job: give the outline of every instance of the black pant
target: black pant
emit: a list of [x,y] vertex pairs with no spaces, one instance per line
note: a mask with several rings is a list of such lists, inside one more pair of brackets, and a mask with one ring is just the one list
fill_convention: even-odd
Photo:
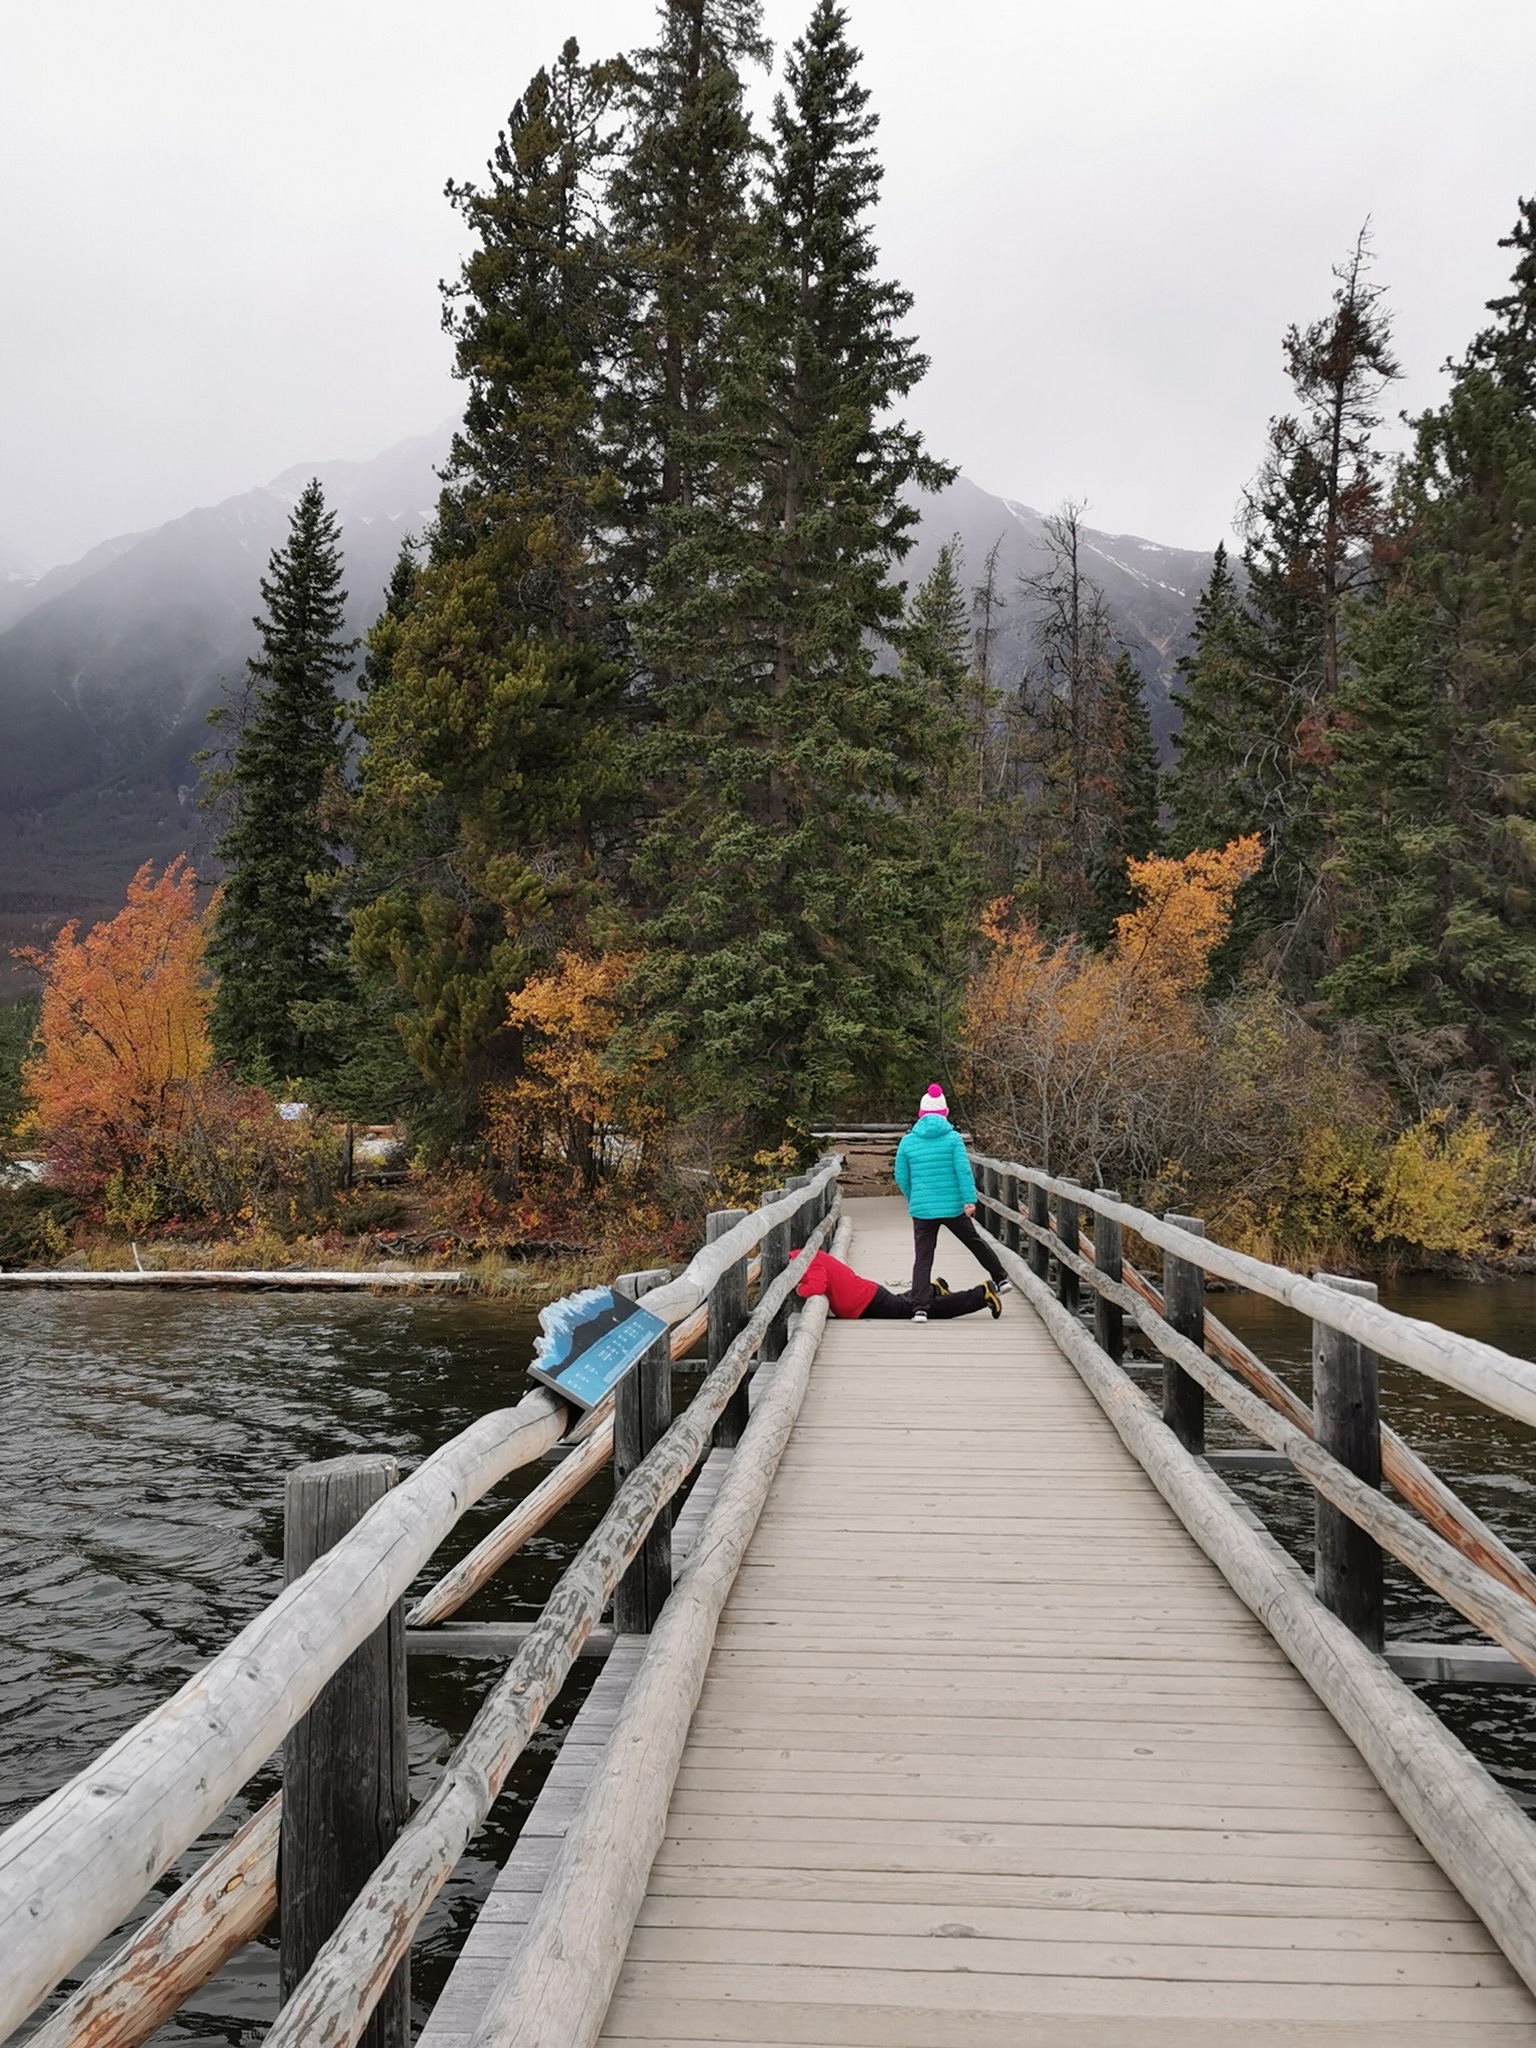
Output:
[[915,1307],[933,1310],[931,1275],[938,1234],[941,1227],[949,1231],[967,1247],[996,1284],[1006,1278],[1005,1270],[995,1251],[978,1229],[973,1219],[962,1212],[957,1216],[932,1219],[913,1219],[914,1243],[914,1263],[910,1297]]
[[[926,1313],[934,1320],[946,1319],[973,1313],[985,1306],[985,1288],[979,1285],[972,1288],[943,1295],[931,1294]],[[916,1303],[911,1295],[898,1295],[878,1285],[876,1292],[859,1319],[910,1319],[916,1312]]]

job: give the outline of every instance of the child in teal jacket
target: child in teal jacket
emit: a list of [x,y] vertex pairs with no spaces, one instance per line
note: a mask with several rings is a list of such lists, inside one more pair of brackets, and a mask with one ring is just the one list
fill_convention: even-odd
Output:
[[1001,1293],[1010,1287],[1000,1259],[973,1222],[976,1189],[962,1140],[948,1121],[948,1105],[940,1086],[931,1084],[923,1097],[914,1126],[902,1137],[895,1157],[895,1180],[907,1203],[914,1228],[914,1264],[910,1295],[914,1308],[914,1320],[924,1320],[933,1295],[931,1272],[939,1228],[944,1226],[969,1249]]

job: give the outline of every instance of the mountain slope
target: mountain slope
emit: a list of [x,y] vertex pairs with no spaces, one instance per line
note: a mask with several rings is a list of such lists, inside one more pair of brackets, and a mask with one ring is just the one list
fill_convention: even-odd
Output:
[[[1210,573],[1212,555],[1084,527],[1081,567],[1103,589],[1114,632],[1137,660],[1145,680],[1155,736],[1165,756],[1178,716],[1169,699],[1177,660],[1187,643],[1194,604]],[[993,496],[962,476],[948,490],[922,500],[922,524],[917,543],[902,569],[910,589],[926,575],[943,541],[958,537],[964,553],[966,578],[972,586],[981,579],[988,550],[998,543],[998,591],[1006,603],[996,650],[1001,682],[1011,683],[1032,657],[1030,607],[1019,587],[1021,577],[1039,573],[1049,560],[1043,515],[1026,505]]]
[[[293,503],[309,476],[318,475],[343,527],[350,632],[361,633],[375,616],[403,534],[421,531],[432,515],[451,428],[401,443],[372,461],[299,465],[263,486],[144,533],[107,541],[76,563],[35,578],[14,551],[0,559],[0,984],[12,945],[43,943],[67,916],[93,920],[118,908],[126,880],[142,861],[207,855],[206,828],[196,805],[196,752],[207,743],[206,715],[226,686],[237,686],[256,640],[251,621],[270,551],[283,540]],[[1142,662],[1157,734],[1165,743],[1172,719],[1166,691],[1210,557],[1090,531],[1088,569],[1104,587],[1117,632]],[[1029,613],[1017,594],[1018,578],[1042,567],[1046,551],[1040,514],[988,494],[964,478],[923,504],[920,538],[902,573],[911,587],[925,574],[943,540],[958,534],[973,583],[993,542],[1000,541],[1000,584],[1008,603],[999,651],[1005,677],[1029,660]]]

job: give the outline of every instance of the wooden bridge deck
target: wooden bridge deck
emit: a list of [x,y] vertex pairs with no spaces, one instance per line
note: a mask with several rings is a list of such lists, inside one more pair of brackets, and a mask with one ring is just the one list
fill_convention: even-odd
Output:
[[[1536,2048],[1536,2005],[1473,1913],[1415,1840],[1336,1724],[1172,1516],[1026,1305],[1010,1295],[1002,1322],[831,1324],[800,1419],[725,1613],[645,1901],[601,2039],[608,2043],[860,2044],[860,2048],[1230,2048],[1231,2043]],[[900,1283],[910,1255],[900,1204],[853,1201],[859,1269]],[[970,1278],[966,1254],[952,1246],[939,1261],[954,1282]]]

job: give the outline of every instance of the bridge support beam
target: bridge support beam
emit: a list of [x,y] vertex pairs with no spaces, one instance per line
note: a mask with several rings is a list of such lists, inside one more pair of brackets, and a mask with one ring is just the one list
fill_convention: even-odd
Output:
[[[1179,1334],[1204,1348],[1204,1277],[1201,1267],[1165,1251],[1163,1272],[1164,1316]],[[1165,1361],[1163,1379],[1163,1419],[1186,1449],[1197,1455],[1203,1454],[1205,1442],[1205,1396],[1203,1387],[1178,1365]],[[1164,1219],[1170,1226],[1204,1237],[1205,1225],[1203,1220],[1169,1212]]]
[[[759,1298],[788,1266],[792,1239],[798,1222],[798,1218],[767,1231],[759,1247],[760,1265]],[[787,1328],[790,1309],[787,1301],[765,1332],[760,1353],[761,1362],[773,1362],[783,1353],[787,1340]],[[761,1201],[766,1206],[779,1200],[805,1182],[806,1176],[797,1176],[782,1187],[763,1191]]]
[[[403,1600],[332,1678],[284,1743],[279,1902],[281,1998],[287,2001],[394,1841],[408,1816],[408,1721]],[[398,1482],[398,1463],[389,1456],[355,1455],[299,1467],[288,1475],[285,1496],[285,1578],[290,1584],[338,1542]],[[408,1958],[397,1967],[361,2038],[361,2048],[406,2048],[410,2029],[410,1966]]]
[[[1011,1170],[1005,1170],[1001,1176],[1001,1199],[1004,1206],[1016,1212],[1019,1208],[1020,1186],[1018,1174]],[[1016,1253],[1022,1248],[1022,1233],[1018,1224],[1010,1219],[1004,1218],[999,1221],[998,1233],[1005,1247]]]
[[[1076,1199],[1058,1195],[1054,1198],[1055,1216],[1055,1233],[1065,1249],[1074,1254],[1078,1253],[1080,1246],[1080,1206]],[[1077,1313],[1080,1297],[1080,1283],[1078,1275],[1062,1262],[1058,1262],[1057,1279],[1057,1298],[1069,1313]]]
[[[1314,1432],[1317,1442],[1366,1483],[1378,1489],[1382,1480],[1377,1357],[1354,1338],[1313,1322]],[[1316,1562],[1315,1583],[1318,1597],[1369,1648],[1380,1653],[1384,1644],[1383,1561],[1379,1544],[1320,1496],[1315,1505]],[[1321,1284],[1374,1301],[1379,1291],[1373,1282],[1316,1272],[1312,1277]]]
[[[1118,1284],[1123,1276],[1122,1230],[1119,1223],[1097,1213],[1094,1218],[1094,1261],[1097,1271]],[[1099,1293],[1095,1293],[1094,1308],[1095,1336],[1100,1348],[1118,1365],[1124,1361],[1124,1319],[1122,1310]],[[1103,1198],[1119,1201],[1118,1190],[1100,1188],[1095,1192]]]
[[[670,1332],[663,1334],[619,1384],[615,1400],[614,1479],[616,1490],[666,1433],[672,1420]],[[672,1589],[672,1509],[669,1503],[658,1515],[634,1561],[616,1587],[613,1600],[614,1627],[618,1634],[649,1633]],[[635,1299],[672,1278],[667,1268],[619,1276],[613,1283],[615,1291]]]
[[[1050,1211],[1050,1200],[1046,1190],[1032,1181],[1029,1186],[1029,1202],[1028,1213],[1030,1221],[1041,1229],[1049,1229],[1051,1220]],[[1042,1281],[1048,1280],[1050,1254],[1045,1245],[1037,1240],[1031,1240],[1027,1256],[1031,1271]]]
[[[708,1305],[707,1356],[708,1370],[714,1370],[748,1319],[747,1259],[743,1259],[728,1269],[710,1295]],[[749,1419],[749,1376],[744,1377],[727,1404],[712,1434],[716,1447],[733,1447],[739,1442]],[[706,1219],[706,1243],[716,1242],[750,1213],[744,1209],[728,1209],[710,1213]]]

